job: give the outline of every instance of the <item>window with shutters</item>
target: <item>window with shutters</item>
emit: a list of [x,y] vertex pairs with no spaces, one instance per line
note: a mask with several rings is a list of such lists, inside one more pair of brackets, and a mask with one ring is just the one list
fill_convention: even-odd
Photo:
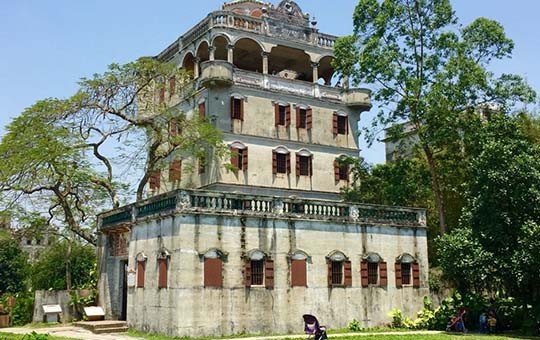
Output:
[[245,268],[244,271],[245,287],[259,286],[263,286],[269,289],[273,289],[274,285],[274,271],[273,260],[269,259],[266,254],[259,250],[253,250],[247,253]]
[[302,109],[299,109],[299,117],[297,125],[298,128],[306,128],[307,126],[307,111],[308,110],[300,108]]
[[181,160],[174,160],[170,162],[169,169],[169,181],[172,182],[179,182],[181,179]]
[[278,126],[283,126],[287,127],[290,126],[290,107],[291,106],[282,104],[276,103],[275,104],[275,125]]
[[379,263],[375,262],[376,263],[368,262],[368,284],[373,285],[374,285],[378,284],[379,268]]
[[343,261],[331,261],[331,284],[334,285],[342,285],[343,283]]
[[292,287],[307,287],[307,262],[309,257],[306,253],[300,250],[297,250],[290,255],[291,286]]
[[352,286],[352,270],[351,263],[346,256],[342,252],[335,250],[330,254],[326,257],[328,265],[328,284],[330,287],[335,286],[343,286],[347,287]]
[[244,99],[241,98],[231,97],[231,119],[234,119],[243,120],[243,111]]
[[420,280],[419,265],[416,261],[411,255],[407,254],[403,254],[398,257],[396,262],[395,269],[396,283],[396,287],[409,286],[411,285],[416,288],[420,287]]
[[301,106],[297,106],[296,109],[296,127],[300,129],[311,129],[312,127],[312,109],[308,107]]
[[264,283],[264,260],[252,260],[250,261],[251,271],[251,285],[263,285]]
[[246,171],[248,170],[248,148],[240,142],[233,142],[230,147],[231,155],[231,164],[239,170]]
[[289,156],[288,154],[283,154],[279,153],[276,155],[277,159],[276,172],[279,173],[286,174],[287,172],[287,160]]
[[144,288],[145,280],[145,272],[147,257],[144,253],[140,252],[142,253],[137,254],[136,259],[137,264],[136,273],[136,287],[139,288]]
[[158,288],[167,288],[168,286],[168,271],[170,256],[170,252],[165,249],[161,249],[158,254],[157,260],[158,268]]
[[303,155],[297,154],[297,175],[300,176],[312,176],[312,156],[310,155]]
[[205,119],[206,117],[206,107],[205,102],[202,102],[198,104],[199,117],[202,119]]
[[210,287],[221,288],[223,285],[222,269],[223,265],[223,260],[227,255],[220,250],[215,248],[207,251],[202,255],[204,259],[204,287]]
[[337,133],[340,134],[347,134],[348,132],[348,121],[347,116],[338,116],[337,127]]
[[162,172],[158,169],[154,170],[151,170],[149,173],[149,184],[150,190],[158,190],[160,187],[161,173]]

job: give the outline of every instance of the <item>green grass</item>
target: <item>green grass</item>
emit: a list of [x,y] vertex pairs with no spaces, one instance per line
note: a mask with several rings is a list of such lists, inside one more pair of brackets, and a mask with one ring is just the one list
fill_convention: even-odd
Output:
[[77,339],[47,335],[44,338],[41,334],[34,337],[33,338],[31,334],[23,335],[25,334],[20,334],[4,333],[0,332],[0,340],[32,340],[36,339],[57,340],[75,340]]

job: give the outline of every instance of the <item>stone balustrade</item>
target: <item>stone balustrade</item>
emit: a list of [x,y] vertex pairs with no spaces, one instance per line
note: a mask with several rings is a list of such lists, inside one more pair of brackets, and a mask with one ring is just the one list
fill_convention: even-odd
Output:
[[425,209],[383,206],[367,204],[360,204],[335,201],[254,195],[235,193],[227,193],[182,189],[174,191],[104,213],[99,215],[99,231],[102,232],[119,227],[135,223],[139,219],[156,217],[162,214],[202,213],[247,216],[263,216],[271,218],[297,219],[325,221],[338,221],[348,223],[392,225],[390,226],[426,227]]

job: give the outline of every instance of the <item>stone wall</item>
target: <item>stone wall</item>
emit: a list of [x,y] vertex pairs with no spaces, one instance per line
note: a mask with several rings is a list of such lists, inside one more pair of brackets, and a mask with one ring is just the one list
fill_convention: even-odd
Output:
[[[70,299],[71,301],[70,291],[65,290],[57,291],[37,290],[39,291],[35,291],[35,296],[33,317],[32,322],[44,322],[44,315],[42,306],[56,304],[60,305],[62,309],[61,319],[60,321],[64,323],[69,322],[79,317],[79,316],[72,306],[70,306]],[[87,290],[79,290],[76,294],[87,296],[91,293]]]

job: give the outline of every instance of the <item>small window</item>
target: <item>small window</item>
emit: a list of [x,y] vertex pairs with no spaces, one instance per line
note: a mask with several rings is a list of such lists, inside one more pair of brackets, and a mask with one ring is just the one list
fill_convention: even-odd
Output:
[[297,163],[298,161],[297,167],[297,171],[299,176],[311,176],[312,174],[312,158],[313,157],[309,156],[298,155],[297,158]]
[[368,284],[373,285],[379,284],[378,283],[379,263],[377,262],[368,262]]
[[159,258],[158,261],[158,288],[167,288],[168,278],[168,259],[166,258]]
[[299,109],[299,118],[297,127],[300,128],[305,128],[307,127],[306,122],[307,124],[307,110],[305,109]]
[[245,101],[241,98],[237,98],[233,97],[231,99],[231,119],[234,119],[243,120],[243,101]]
[[402,284],[405,285],[409,285],[412,283],[411,280],[411,263],[401,263],[401,272]]
[[221,258],[204,258],[204,287],[222,287],[223,283],[222,274],[222,264],[223,262]]
[[331,261],[331,284],[334,285],[342,285],[343,283],[343,261]]
[[136,271],[137,275],[137,280],[136,287],[139,288],[144,288],[145,274],[145,269],[146,261],[144,260],[138,260],[137,263],[137,267]]
[[31,239],[27,239],[26,241],[26,245],[31,245],[32,244],[32,240]]
[[[231,164],[237,168],[238,170],[247,171],[248,169],[248,148],[244,146],[233,146],[231,148]],[[239,143],[233,143],[233,144],[242,145]]]
[[307,268],[306,259],[296,259],[298,260],[293,259],[291,262],[291,287],[307,287]]
[[200,104],[199,102],[198,108],[199,112],[199,116],[201,119],[205,119],[206,115],[206,107],[205,102],[201,102]]
[[179,182],[181,179],[181,160],[172,160],[169,166],[169,181],[172,182]]
[[340,134],[347,134],[348,132],[348,121],[347,116],[338,116],[337,129],[337,133]]
[[306,129],[311,129],[312,127],[312,110],[313,109],[304,107],[298,106],[296,108],[296,126],[297,128]]
[[263,285],[264,283],[264,260],[251,260],[250,264],[251,268],[251,285]]
[[281,173],[283,174],[287,173],[287,162],[288,154],[284,154],[278,153],[277,156],[277,173]]
[[280,125],[284,126],[286,123],[286,107],[284,106],[278,105],[278,125]]
[[160,188],[161,172],[158,168],[157,170],[151,170],[149,173],[149,184],[150,190],[157,190]]

